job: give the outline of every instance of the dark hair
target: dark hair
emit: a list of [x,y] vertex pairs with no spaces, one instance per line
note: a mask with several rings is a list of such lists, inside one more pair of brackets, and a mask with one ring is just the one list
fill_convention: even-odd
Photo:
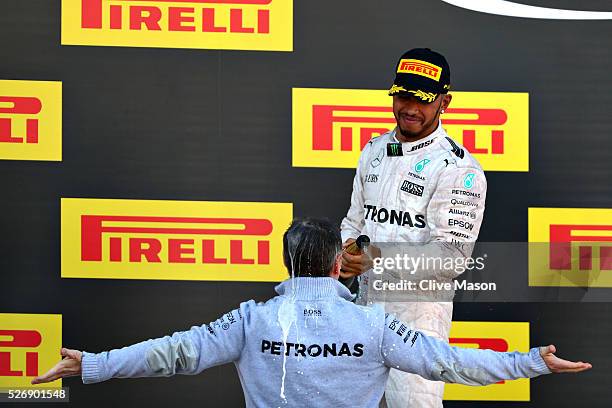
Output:
[[291,275],[293,269],[294,277],[324,277],[329,276],[338,254],[341,250],[341,238],[339,229],[326,219],[308,218],[295,218],[283,236],[283,253],[284,263]]

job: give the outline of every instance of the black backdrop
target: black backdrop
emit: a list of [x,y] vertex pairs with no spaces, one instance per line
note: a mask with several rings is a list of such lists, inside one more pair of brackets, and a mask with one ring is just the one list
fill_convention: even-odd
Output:
[[[348,206],[354,170],[291,168],[291,87],[384,89],[389,86],[398,54],[414,46],[428,46],[446,55],[452,67],[454,90],[530,92],[530,171],[526,173],[488,172],[487,210],[480,235],[481,241],[526,241],[528,207],[610,208],[612,193],[610,178],[612,70],[612,21],[566,21],[522,19],[476,13],[433,0],[361,1],[294,0],[294,52],[271,52],[60,46],[60,0],[2,0],[0,7],[0,79],[53,80],[63,81],[63,162],[0,161],[3,184],[0,206],[0,311],[7,313],[62,313],[64,346],[95,351],[110,349],[210,321],[248,297],[262,300],[272,296],[272,283],[60,279],[60,197],[221,201],[294,202],[294,215],[324,216],[340,221]],[[446,407],[608,406],[612,396],[609,385],[612,362],[609,351],[612,330],[611,303],[573,304],[456,304],[454,320],[530,321],[532,345],[554,342],[566,356],[592,362],[595,369],[579,376],[551,376],[531,381],[531,403],[447,402]],[[193,404],[203,406],[240,406],[244,404],[237,376],[232,365],[211,369],[195,377],[117,381],[86,387],[74,379],[63,382],[71,388],[71,403],[81,406]],[[575,8],[574,1],[529,1],[533,5]],[[607,1],[585,1],[581,9],[606,10]]]

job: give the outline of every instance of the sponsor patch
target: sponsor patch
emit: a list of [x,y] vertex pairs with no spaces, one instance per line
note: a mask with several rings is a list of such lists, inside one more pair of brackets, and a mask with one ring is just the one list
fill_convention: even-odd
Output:
[[424,61],[416,59],[402,59],[398,65],[397,73],[401,73],[412,74],[423,76],[433,80],[439,82],[442,71],[442,68],[434,64]]
[[407,180],[404,180],[401,187],[400,188],[401,190],[410,194],[420,197],[422,197],[424,189],[424,186],[411,182]]

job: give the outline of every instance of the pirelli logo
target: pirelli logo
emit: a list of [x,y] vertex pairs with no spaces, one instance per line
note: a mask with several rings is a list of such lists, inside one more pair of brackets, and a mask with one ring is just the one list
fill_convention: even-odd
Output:
[[397,73],[404,73],[420,75],[434,80],[439,81],[441,74],[442,68],[438,66],[425,61],[414,59],[402,59],[398,65]]
[[293,51],[293,0],[62,0],[62,45],[89,45],[142,47],[221,49]]
[[[385,91],[377,90],[294,88],[292,112],[293,124],[293,167],[352,168],[356,166],[360,152],[370,139],[392,130],[396,123],[392,110],[392,101]],[[486,171],[529,171],[528,98],[527,93],[477,92],[453,92],[453,100],[450,107],[442,117],[443,126],[450,136],[461,144],[476,157]]]
[[[529,322],[459,322],[453,321],[451,328],[449,342],[452,346],[471,348],[488,349],[501,352],[514,351],[528,352],[530,348],[529,343]],[[528,378],[510,381],[503,381],[483,387],[476,387],[454,384],[445,384],[444,400],[489,401],[530,401],[530,383]]]
[[62,82],[34,81],[0,80],[0,159],[62,161]]
[[63,198],[61,202],[62,214],[62,278],[160,279],[187,280],[272,281],[282,281],[287,275],[282,259],[282,235],[292,219],[292,205],[285,203],[243,203],[130,200],[80,199]]
[[[33,378],[44,373],[54,366],[60,358],[62,324],[61,315],[27,314],[8,314],[0,313],[0,389],[13,388],[26,388],[37,387],[30,384]],[[47,384],[42,384],[43,388],[61,388],[61,379]]]
[[612,287],[612,209],[543,208],[530,208],[528,213],[529,219],[529,286],[607,287]]

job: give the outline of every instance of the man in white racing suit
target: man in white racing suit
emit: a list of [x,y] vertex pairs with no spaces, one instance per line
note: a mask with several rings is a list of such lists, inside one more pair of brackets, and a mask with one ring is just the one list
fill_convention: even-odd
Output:
[[[354,181],[350,208],[340,227],[345,248],[361,234],[367,235],[375,243],[407,243],[429,245],[435,244],[437,249],[428,252],[451,257],[470,257],[471,245],[461,245],[462,242],[474,242],[477,238],[483,217],[487,184],[482,168],[469,152],[450,138],[441,126],[440,115],[451,101],[449,67],[443,56],[428,49],[413,49],[403,54],[397,64],[395,81],[389,92],[393,97],[393,109],[397,124],[395,129],[370,141],[365,147],[360,157]],[[417,408],[442,407],[443,383],[428,381],[417,375],[391,370],[385,393],[385,402],[390,408],[411,407]],[[397,301],[385,302],[385,309],[413,327],[431,336],[448,341],[452,315],[453,302],[432,302]],[[361,304],[376,302],[370,286],[372,275],[364,255],[353,255],[344,252],[341,277],[348,279],[359,275],[359,296],[357,302]],[[458,275],[452,271],[433,271],[424,271],[438,281],[450,281]],[[382,257],[394,255],[383,250]],[[411,253],[405,245],[402,252]]]

